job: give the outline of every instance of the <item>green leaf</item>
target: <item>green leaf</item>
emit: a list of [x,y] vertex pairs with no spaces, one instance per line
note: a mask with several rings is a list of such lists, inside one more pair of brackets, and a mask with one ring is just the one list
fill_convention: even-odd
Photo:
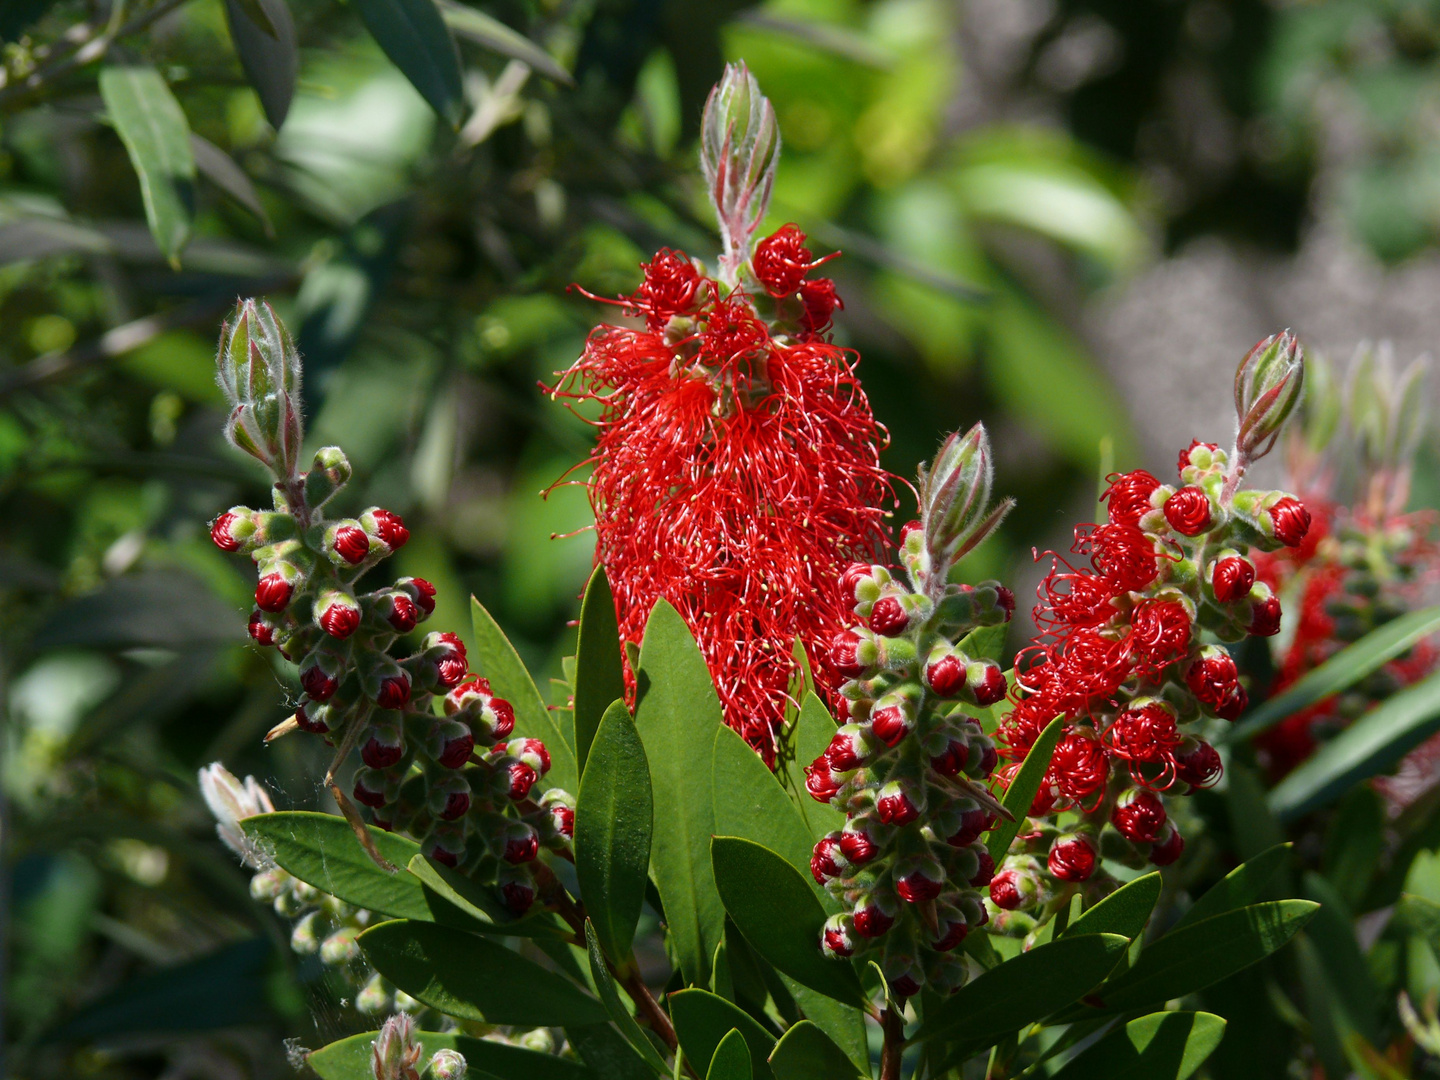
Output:
[[105,66],[99,74],[99,89],[108,114],[120,137],[139,180],[148,224],[157,245],[173,266],[179,267],[179,255],[191,238],[196,168],[186,116],[161,74],[152,65]]
[[828,746],[838,727],[821,699],[812,692],[806,692],[796,719],[792,739],[794,758],[784,763],[787,789],[806,824],[812,843],[830,832],[842,829],[846,819],[843,811],[812,799],[805,787],[804,767],[814,761]]
[[1249,859],[1204,893],[1170,929],[1171,934],[1184,927],[1251,904],[1258,900],[1264,888],[1291,857],[1291,843],[1283,843],[1274,846]]
[[585,928],[590,971],[599,997],[621,1034],[640,1056],[661,1076],[666,1076],[669,1072],[667,1065],[631,1014],[624,1006],[620,998],[612,976],[606,965],[592,921],[587,918]]
[[273,235],[273,227],[250,178],[224,150],[199,135],[191,133],[190,140],[198,171],[238,203],[257,217],[264,226],[268,235]]
[[489,1023],[528,1026],[557,1026],[605,1023],[609,1017],[602,1004],[561,976],[486,938],[425,922],[399,920],[375,925],[358,936],[358,942],[377,971],[414,998],[446,1015]]
[[574,681],[574,708],[575,746],[579,772],[583,776],[589,750],[602,717],[613,701],[626,697],[620,638],[613,596],[603,566],[596,566],[585,591],[580,615]]
[[756,1080],[775,1080],[767,1059],[776,1044],[775,1039],[744,1011],[720,997],[705,990],[687,989],[669,995],[668,1000],[672,1019],[684,1057],[699,1075],[706,1075],[717,1049],[732,1028],[739,1031],[748,1047]]
[[489,680],[496,695],[510,702],[515,712],[515,735],[538,738],[545,743],[551,759],[551,770],[539,781],[542,788],[556,787],[571,793],[578,791],[578,770],[572,745],[557,714],[549,710],[515,649],[488,611],[472,596],[472,616],[477,670]]
[[1402,893],[1395,907],[1395,915],[1397,920],[1410,931],[1423,937],[1440,951],[1440,904],[1421,896],[1409,893]]
[[443,18],[454,34],[499,54],[524,63],[540,74],[565,86],[574,86],[574,79],[559,63],[540,47],[502,22],[472,7],[450,0],[438,0]]
[[1053,1074],[1052,1080],[1184,1080],[1193,1074],[1217,1047],[1225,1034],[1226,1020],[1206,1012],[1158,1012],[1134,1020],[1105,1037]]
[[992,858],[998,865],[1008,852],[1009,846],[1029,812],[1051,760],[1055,747],[1063,734],[1064,716],[1057,716],[1046,727],[1027,753],[1020,768],[1001,801],[1003,806],[1014,816],[1012,821],[1001,820],[990,832],[987,847]]
[[[739,734],[726,726],[716,732],[713,767],[714,814],[715,832],[763,843],[796,869],[807,883],[813,883],[809,862],[814,842],[799,810],[764,763]],[[823,906],[832,911],[839,910],[838,903],[815,884],[812,889]]]
[[786,1031],[770,1054],[769,1062],[777,1080],[848,1080],[859,1077],[869,1080],[869,1072],[858,1068],[840,1047],[811,1021],[803,1020]]
[[434,0],[353,0],[362,20],[375,41],[443,120],[457,129],[464,117],[465,101],[458,49]]
[[1130,943],[1120,935],[1097,934],[1063,939],[1039,946],[979,975],[950,997],[923,1022],[912,1043],[944,1037],[958,1044],[950,1056],[955,1061],[993,1044],[996,1040],[1070,1004],[1105,979]]
[[[599,1080],[653,1080],[653,1070],[636,1053],[627,1041],[609,1024],[597,1025],[573,1026],[565,1029],[566,1039]],[[522,1076],[514,1080],[525,1080]]]
[[1291,821],[1335,800],[1353,785],[1388,770],[1440,728],[1440,672],[1396,693],[1327,742],[1311,757],[1283,779],[1268,795],[1269,808],[1282,821]]
[[1009,624],[1000,624],[995,626],[981,627],[972,631],[959,642],[958,648],[973,660],[983,658],[1000,661],[1009,629]]
[[[570,938],[570,931],[558,916],[537,905],[517,919],[488,888],[458,872],[417,853],[408,861],[407,870],[421,881],[430,908],[437,916],[433,921],[454,925],[480,932],[490,932],[508,936],[520,936]],[[456,923],[444,904],[450,905],[474,921]]]
[[845,1004],[800,984],[785,974],[776,972],[777,976],[791,995],[803,1016],[823,1033],[846,1054],[854,1067],[863,1073],[868,1073],[870,1059],[864,1013],[857,1007]]
[[715,881],[727,912],[750,946],[775,968],[805,986],[845,1003],[862,1006],[865,995],[853,970],[847,963],[825,959],[818,942],[827,915],[800,873],[771,849],[746,839],[717,835],[711,843]]
[[637,674],[636,728],[645,746],[654,801],[664,811],[656,816],[651,853],[653,878],[665,910],[669,938],[688,984],[708,985],[708,966],[723,935],[724,911],[715,888],[710,858],[710,842],[714,829],[712,790],[712,758],[716,733],[722,722],[721,707],[703,657],[679,613],[664,599],[657,602],[646,625]]
[[723,1038],[713,1054],[705,1080],[752,1080],[751,1056],[743,1034],[737,1029],[733,1029]]
[[1348,688],[1392,660],[1405,654],[1417,643],[1440,629],[1440,605],[1404,615],[1378,628],[1342,650],[1295,682],[1283,692],[1269,699],[1252,711],[1231,729],[1230,739],[1249,739],[1267,730],[1287,717]]
[[[453,1049],[465,1057],[471,1077],[489,1075],[505,1080],[596,1080],[595,1072],[581,1064],[558,1056],[524,1049],[502,1042],[480,1039],[454,1033],[420,1031],[415,1034],[428,1056],[441,1049]],[[377,1033],[369,1031],[340,1040],[308,1054],[306,1062],[322,1080],[373,1080],[372,1047]]]
[[1379,1020],[1384,997],[1356,936],[1353,917],[1345,902],[1331,883],[1311,871],[1303,879],[1304,894],[1321,905],[1304,933],[1314,943],[1319,961],[1326,972],[1337,1003],[1344,1014],[1347,1026],[1372,1044],[1380,1041]]
[[1160,894],[1162,884],[1160,872],[1152,872],[1136,878],[1081,914],[1063,933],[1062,937],[1101,933],[1114,934],[1133,939],[1143,931]]
[[618,964],[629,962],[635,930],[644,900],[651,850],[653,811],[649,769],[645,751],[622,699],[607,708],[594,740],[590,765],[581,783],[575,816],[574,849],[576,871],[582,896],[605,953]]
[[1311,918],[1319,905],[1306,900],[1286,900],[1250,905],[1176,929],[1146,947],[1132,967],[1096,992],[1088,1003],[1114,1012],[1144,1007],[1196,992],[1249,966],[1285,945]]
[[[247,80],[258,95],[266,118],[272,127],[278,131],[288,114],[298,77],[299,55],[294,22],[285,0],[226,0],[225,6],[230,33]],[[257,9],[267,18],[269,29],[252,15]]]

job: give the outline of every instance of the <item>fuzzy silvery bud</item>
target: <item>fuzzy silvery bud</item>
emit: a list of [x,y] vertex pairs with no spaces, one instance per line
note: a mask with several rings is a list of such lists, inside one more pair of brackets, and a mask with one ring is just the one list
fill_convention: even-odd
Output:
[[1255,460],[1270,450],[1284,423],[1301,399],[1304,381],[1304,362],[1303,349],[1294,334],[1287,330],[1260,341],[1246,356],[1237,369],[1234,387],[1234,398],[1238,424],[1236,447],[1241,460]]
[[249,868],[260,871],[273,867],[273,862],[258,846],[245,835],[239,824],[242,819],[259,814],[274,812],[273,804],[268,794],[251,775],[242,782],[216,761],[199,771],[199,784],[205,803],[217,820],[216,831],[222,841]]
[[442,1049],[434,1054],[431,1058],[428,1066],[431,1076],[436,1080],[463,1080],[468,1068],[466,1060],[459,1052],[449,1049]]
[[373,1015],[385,1010],[390,1005],[390,995],[386,989],[383,977],[376,973],[369,979],[365,985],[355,997],[355,1006],[358,1011],[367,1015]]
[[766,214],[779,161],[781,138],[773,107],[743,63],[727,64],[725,72],[708,97],[702,118],[701,161],[710,199],[717,214],[724,249],[721,259],[722,276],[728,284],[735,285],[740,268],[749,260],[754,234]]
[[227,437],[237,448],[257,458],[279,476],[294,477],[303,435],[300,397],[301,361],[286,329],[267,303],[246,299],[239,304],[231,322],[223,324],[217,363],[217,380],[232,410],[224,428]]
[[343,927],[329,936],[321,943],[319,951],[321,961],[328,965],[340,965],[354,960],[361,954],[356,938],[359,930],[352,927]]
[[993,476],[993,466],[988,438],[983,425],[977,424],[965,434],[954,433],[945,441],[930,467],[920,469],[918,490],[925,544],[924,550],[917,560],[921,587],[929,591],[942,591],[950,568],[994,531],[1014,504],[1009,498],[993,507],[989,506]]
[[352,469],[347,457],[339,447],[327,446],[317,451],[310,470],[306,475],[304,488],[306,503],[313,510],[319,508],[343,487],[351,477]]
[[372,1064],[374,1080],[419,1080],[418,1065],[423,1049],[417,1039],[414,1021],[407,1013],[399,1013],[390,1017],[381,1029],[372,1046]]

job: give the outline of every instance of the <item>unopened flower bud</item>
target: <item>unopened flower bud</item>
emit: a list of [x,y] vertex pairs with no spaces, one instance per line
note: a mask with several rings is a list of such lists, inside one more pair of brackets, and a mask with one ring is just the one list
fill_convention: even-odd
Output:
[[254,535],[256,530],[253,516],[247,507],[236,507],[218,516],[212,524],[210,534],[213,542],[222,550],[228,552],[239,552]]
[[1248,596],[1255,581],[1255,568],[1249,561],[1236,555],[1219,558],[1213,565],[1212,576],[1212,586],[1216,599],[1221,603],[1233,603]]
[[470,786],[464,776],[451,774],[444,776],[432,782],[427,793],[427,804],[430,812],[443,821],[455,821],[463,817],[469,810],[472,802]]
[[852,818],[841,833],[839,842],[842,854],[849,863],[855,866],[861,866],[875,858],[880,851],[863,821]]
[[451,826],[444,826],[436,829],[423,849],[428,857],[441,864],[453,868],[457,867],[465,854],[463,832],[455,831]]
[[878,701],[871,715],[871,733],[888,747],[895,747],[913,730],[915,721],[914,706],[909,697],[901,694],[890,694]]
[[828,918],[822,929],[821,942],[823,952],[829,959],[845,959],[851,957],[856,950],[858,944],[855,923],[849,914],[835,914]]
[[833,770],[839,772],[850,772],[865,765],[873,755],[875,747],[865,729],[857,724],[845,724],[837,730],[824,754]]
[[425,616],[433,614],[435,605],[436,588],[429,582],[423,578],[405,577],[396,581],[396,588],[403,589],[408,593]]
[[1289,496],[1283,496],[1265,509],[1265,517],[1262,521],[1262,528],[1267,520],[1269,524],[1268,532],[1287,547],[1299,547],[1308,533],[1312,519],[1309,511],[1299,500]]
[[259,645],[268,647],[275,644],[275,624],[262,612],[257,610],[252,613],[248,623],[247,630],[251,638]]
[[1175,754],[1176,778],[1194,788],[1205,788],[1214,784],[1222,774],[1223,768],[1219,753],[1211,744],[1195,739],[1195,746],[1188,748],[1183,745]]
[[324,546],[332,561],[341,566],[354,566],[363,562],[370,552],[370,539],[358,523],[342,521],[326,529],[324,542]]
[[352,474],[350,463],[341,449],[333,446],[326,446],[317,451],[310,470],[305,477],[304,492],[307,505],[313,510],[319,509],[348,482]]
[[951,777],[959,775],[967,763],[969,754],[969,747],[967,742],[952,735],[943,734],[943,749],[930,757],[930,766],[941,775]]
[[332,721],[338,720],[332,707],[325,704],[303,700],[293,715],[300,730],[315,734],[327,734],[332,728]]
[[938,862],[928,856],[909,855],[897,865],[895,871],[895,886],[897,894],[908,903],[917,903],[937,897],[945,887],[946,881],[944,870]]
[[402,726],[397,720],[371,724],[362,736],[361,757],[365,764],[373,769],[382,770],[394,765],[404,757],[405,745]]
[[892,995],[902,1001],[919,993],[924,983],[923,971],[916,958],[906,953],[895,953],[887,951],[883,966],[886,982]]
[[437,721],[431,734],[427,748],[431,757],[444,768],[459,769],[469,762],[474,749],[474,737],[468,726],[455,720]]
[[314,650],[306,656],[300,667],[300,683],[305,692],[313,701],[321,703],[328,701],[339,687],[344,674],[344,666],[342,660],[332,652],[324,648]]
[[498,886],[507,908],[515,915],[521,915],[533,904],[536,894],[533,879],[524,867],[507,867],[501,869],[498,881]]
[[1096,865],[1097,853],[1092,841],[1083,834],[1073,833],[1060,836],[1052,845],[1048,858],[1049,872],[1059,880],[1070,882],[1081,882],[1089,879]]
[[1166,519],[1172,529],[1186,537],[1194,537],[1208,530],[1212,523],[1210,499],[1203,490],[1194,486],[1187,486],[1178,490],[1165,501],[1162,508]]
[[351,927],[342,927],[324,940],[320,947],[320,960],[327,965],[347,964],[359,957],[360,951],[356,938],[358,930]]
[[387,804],[385,776],[372,768],[363,768],[356,773],[352,795],[357,802],[375,809],[383,808]]
[[733,285],[750,256],[754,233],[765,216],[778,166],[781,138],[773,107],[761,92],[757,82],[742,63],[727,64],[723,77],[712,90],[706,102],[701,123],[701,162],[710,201],[716,212],[723,244],[721,271],[726,282]]
[[409,531],[399,516],[387,510],[379,508],[373,508],[360,516],[360,523],[368,533],[377,538],[392,552],[404,546],[409,537]]
[[865,563],[856,562],[851,564],[843,571],[839,580],[841,595],[848,603],[865,602],[873,603],[878,597],[880,588],[891,580],[888,572],[884,567]]
[[382,594],[377,603],[377,609],[380,615],[395,632],[402,634],[407,633],[414,628],[419,619],[419,611],[411,598],[404,591],[394,590]]
[[372,660],[368,669],[362,672],[362,682],[365,694],[382,709],[398,710],[408,703],[411,689],[408,677],[398,665],[387,656],[382,655],[376,660]]
[[535,859],[538,853],[538,834],[534,828],[523,822],[513,822],[506,827],[501,846],[501,857],[508,863],[515,865],[529,862]]
[[287,574],[284,570],[276,568],[260,576],[255,593],[256,605],[263,611],[273,613],[283,611],[288,605],[293,594],[295,580],[299,574]]
[[225,428],[227,439],[239,449],[255,457],[282,477],[295,476],[298,452],[303,439],[299,397],[301,371],[299,357],[284,326],[267,303],[245,300],[237,308],[232,322],[223,324],[217,366],[218,381],[231,409]]
[[418,1076],[418,1063],[423,1051],[417,1037],[414,1021],[407,1013],[402,1012],[391,1016],[382,1027],[372,1046],[372,1064],[374,1080],[415,1080]]
[[890,781],[881,788],[876,803],[877,816],[882,823],[895,826],[903,826],[913,821],[919,816],[923,803],[923,796],[913,787],[901,781]]
[[975,704],[981,707],[988,707],[997,703],[1005,697],[1009,688],[1005,675],[998,664],[992,660],[974,661],[966,667],[966,686]]
[[812,875],[818,884],[824,885],[827,880],[843,875],[845,860],[840,845],[840,833],[831,833],[819,840],[813,848],[810,864]]
[[[1189,447],[1180,453],[1177,468],[1182,480],[1190,481],[1197,478],[1199,474],[1207,471],[1217,464],[1223,464],[1227,457],[1216,444],[1202,442],[1198,439],[1192,441]],[[1186,469],[1194,469],[1195,473],[1187,476]]]
[[927,685],[935,694],[943,698],[957,697],[966,684],[969,659],[964,653],[947,644],[939,644],[931,651],[924,670],[924,678]]
[[805,769],[807,793],[818,802],[829,803],[841,789],[843,780],[835,776],[828,758],[823,753]]
[[1139,789],[1131,789],[1121,794],[1111,815],[1111,821],[1120,834],[1130,841],[1140,843],[1153,843],[1157,838],[1168,819],[1162,801],[1152,792]]
[[862,895],[852,910],[852,918],[855,932],[864,938],[876,938],[882,936],[891,929],[899,912],[895,899],[886,892],[875,891]]
[[505,763],[503,771],[500,775],[501,790],[513,801],[520,801],[526,798],[538,779],[538,774],[534,768],[522,761],[509,760]]
[[853,630],[842,630],[831,641],[827,654],[830,665],[846,678],[857,678],[864,674],[865,670],[875,662],[878,652],[872,639],[863,638]]
[[922,468],[919,477],[919,498],[925,534],[925,553],[921,560],[921,578],[943,583],[951,566],[990,535],[1013,506],[1013,500],[1006,500],[994,507],[989,507],[993,473],[989,441],[983,425],[977,424],[962,437],[957,431],[948,438],[928,469]]
[[995,866],[994,859],[985,848],[972,849],[976,852],[978,866],[975,874],[968,879],[968,883],[976,889],[988,887],[995,877]]
[[994,826],[994,818],[990,813],[980,808],[969,800],[962,800],[959,806],[964,806],[965,802],[970,802],[970,808],[960,809],[953,819],[953,824],[945,838],[947,844],[956,848],[965,847],[973,843],[985,831]]
[[573,839],[574,827],[574,801],[567,793],[557,789],[552,789],[541,796],[540,805],[548,813],[550,828],[555,836],[568,840]]
[[1172,822],[1168,824],[1166,829],[1152,847],[1149,854],[1149,861],[1156,866],[1166,866],[1176,861],[1184,851],[1184,842],[1183,838]]
[[1205,646],[1199,657],[1190,667],[1185,676],[1186,684],[1199,701],[1214,711],[1231,699],[1238,686],[1238,669],[1228,652],[1218,646]]
[[1282,611],[1279,599],[1267,590],[1264,595],[1253,596],[1251,602],[1251,617],[1246,629],[1249,634],[1261,637],[1270,637],[1279,633],[1282,621]]
[[1287,418],[1301,399],[1304,377],[1304,356],[1299,340],[1288,330],[1258,342],[1237,368],[1234,389],[1234,397],[1239,427],[1235,444],[1243,458],[1255,459],[1269,451]]
[[542,776],[549,772],[551,765],[551,760],[547,749],[541,740],[533,738],[521,738],[511,740],[507,743],[505,749],[507,753],[525,762]]
[[448,1048],[437,1051],[431,1058],[428,1065],[431,1076],[436,1080],[464,1080],[467,1073],[468,1067],[466,1060],[459,1052]]
[[961,944],[969,932],[970,928],[966,920],[957,911],[939,919],[936,931],[931,934],[930,947],[937,952],[948,952]]
[[338,589],[326,589],[321,592],[315,606],[315,623],[331,637],[342,640],[352,635],[359,626],[361,618],[361,611],[354,597]]
[[388,1010],[390,1006],[390,995],[386,989],[383,977],[375,973],[355,997],[355,1008],[364,1015],[375,1015]]

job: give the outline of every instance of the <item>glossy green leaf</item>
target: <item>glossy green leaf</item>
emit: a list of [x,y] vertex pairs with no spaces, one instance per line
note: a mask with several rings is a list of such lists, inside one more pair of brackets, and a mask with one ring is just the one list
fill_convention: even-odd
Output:
[[713,1054],[705,1080],[752,1080],[751,1056],[743,1034],[737,1028],[732,1030],[723,1038]]
[[551,759],[551,770],[539,781],[542,788],[556,787],[574,794],[578,789],[578,768],[569,735],[560,719],[563,714],[549,710],[515,649],[490,613],[472,596],[472,617],[475,645],[472,661],[476,671],[489,680],[496,695],[510,702],[515,712],[515,735],[538,738],[545,743]]
[[973,660],[984,658],[999,661],[1002,656],[1010,624],[1001,624],[994,626],[976,628],[965,636],[958,644],[958,648]]
[[712,846],[715,881],[727,913],[755,952],[779,970],[802,984],[837,1000],[860,1006],[865,997],[853,969],[846,963],[825,959],[818,942],[827,915],[800,873],[774,851],[755,842],[737,837],[715,836]]
[[1282,821],[1291,821],[1334,801],[1354,784],[1389,770],[1414,748],[1440,730],[1440,672],[1398,692],[1322,745],[1315,754],[1286,776],[1268,795],[1269,808]]
[[380,47],[442,119],[453,127],[458,127],[464,117],[465,99],[458,50],[442,15],[434,0],[353,0],[367,29]]
[[1161,1003],[1202,989],[1245,968],[1284,946],[1310,919],[1319,905],[1306,900],[1285,900],[1251,905],[1177,928],[1146,947],[1132,967],[1092,995],[1086,1002],[1108,1010],[1128,1010]]
[[[469,1037],[461,1034],[420,1031],[415,1034],[427,1056],[441,1049],[452,1049],[463,1055],[469,1068],[469,1077],[492,1075],[502,1080],[598,1080],[596,1073],[585,1066],[563,1057],[524,1049],[506,1043]],[[340,1040],[308,1054],[305,1062],[323,1080],[374,1080],[371,1049],[377,1034],[371,1030]]]
[[670,940],[688,984],[708,985],[709,964],[722,937],[724,912],[714,884],[709,843],[713,834],[712,759],[716,733],[722,722],[721,707],[703,657],[679,613],[663,599],[657,602],[647,622],[638,665],[635,725],[646,750],[655,805],[662,808],[655,821],[651,853],[652,875],[664,907]]
[[603,1005],[563,977],[486,938],[425,922],[398,920],[370,927],[357,940],[374,968],[403,991],[442,1013],[462,1019],[525,1026],[557,1026],[605,1023],[609,1017]]
[[[285,0],[226,0],[225,6],[230,33],[247,80],[258,95],[267,120],[278,131],[288,114],[298,77],[299,55],[294,22]],[[253,16],[257,8],[265,16],[269,29]]]
[[686,1059],[697,1074],[703,1076],[707,1074],[718,1047],[732,1029],[739,1031],[748,1047],[756,1080],[775,1080],[767,1060],[777,1041],[743,1010],[722,998],[705,990],[689,989],[670,994],[668,1001],[677,1037]]
[[179,266],[179,255],[190,239],[192,231],[196,166],[186,116],[159,70],[147,65],[106,65],[99,74],[99,87],[108,115],[120,137],[139,180],[148,224],[157,245],[173,266]]
[[1291,844],[1285,843],[1271,847],[1237,867],[1203,894],[1168,932],[1173,933],[1181,928],[1254,903],[1259,899],[1265,887],[1291,857]]
[[457,37],[470,41],[499,54],[524,63],[543,76],[566,86],[574,86],[574,79],[559,63],[539,46],[497,19],[471,6],[451,0],[438,0],[441,13],[446,23]]
[[[716,733],[713,767],[714,817],[716,834],[740,837],[763,844],[781,856],[811,884],[814,880],[808,869],[814,842],[800,812],[762,760],[733,729],[722,727]],[[831,911],[839,910],[837,902],[815,884],[813,890],[822,905]]]
[[621,1000],[612,975],[606,965],[592,921],[587,918],[585,927],[590,973],[599,997],[621,1034],[641,1058],[645,1060],[658,1075],[664,1076],[670,1073],[667,1065]]
[[579,772],[583,775],[590,747],[605,711],[615,701],[626,697],[620,638],[613,596],[603,566],[596,566],[585,591],[580,615],[574,681],[574,711],[575,747]]
[[806,824],[812,843],[830,832],[843,828],[845,817],[843,811],[813,799],[806,790],[804,768],[815,760],[828,746],[837,728],[833,718],[821,699],[812,692],[806,692],[796,718],[793,736],[794,760],[785,763],[787,789]]
[[851,1080],[858,1077],[869,1078],[869,1072],[858,1068],[840,1047],[818,1027],[807,1019],[789,1028],[777,1043],[769,1058],[769,1062],[777,1080]]
[[489,888],[418,853],[408,861],[406,869],[420,881],[429,907],[436,916],[433,921],[455,925],[447,904],[474,922],[460,922],[464,928],[510,936],[569,938],[569,928],[554,914],[535,904],[524,916],[516,918]]
[[609,1024],[597,1025],[572,1026],[565,1029],[566,1039],[599,1080],[654,1080],[653,1069],[639,1057],[627,1041]]
[[1052,1080],[1185,1080],[1199,1068],[1219,1044],[1225,1033],[1226,1020],[1206,1012],[1159,1012],[1142,1017],[1109,1034],[1053,1074]]
[[989,834],[986,847],[997,866],[1007,853],[1011,842],[1028,814],[1048,768],[1055,748],[1063,734],[1064,716],[1058,716],[1048,724],[1027,753],[1020,768],[1001,801],[1003,806],[1015,817],[1012,821],[1001,820]]
[[606,710],[593,743],[589,767],[582,781],[575,814],[574,855],[581,894],[605,953],[619,965],[627,962],[644,899],[651,850],[653,807],[647,756],[623,700],[617,700]]
[[1264,732],[1287,717],[1348,688],[1392,660],[1405,654],[1417,643],[1440,629],[1440,605],[1405,614],[1380,627],[1346,647],[1303,676],[1284,691],[1264,702],[1236,724],[1230,733],[1230,739],[1247,739]]
[[864,1012],[859,1007],[843,1003],[799,983],[783,973],[775,972],[804,1017],[835,1043],[862,1072],[868,1072],[870,1058]]
[[1133,939],[1143,931],[1159,897],[1162,884],[1160,872],[1152,872],[1134,879],[1084,912],[1067,927],[1061,937],[1100,933],[1114,934]]
[[1077,1000],[1107,977],[1130,943],[1119,935],[1095,934],[1066,938],[1026,951],[971,980],[927,1017],[912,1041],[917,1042],[943,1037],[958,1044],[950,1057],[959,1059]]

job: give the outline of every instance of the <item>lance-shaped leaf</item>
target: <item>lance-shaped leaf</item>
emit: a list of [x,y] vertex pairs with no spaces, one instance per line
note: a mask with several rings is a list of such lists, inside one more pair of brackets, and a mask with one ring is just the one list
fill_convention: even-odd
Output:
[[1063,932],[1062,937],[1098,933],[1111,933],[1133,939],[1143,931],[1159,897],[1162,885],[1160,872],[1152,872],[1134,879],[1084,912]]
[[657,1075],[665,1076],[669,1071],[663,1059],[620,999],[613,977],[607,967],[591,920],[587,919],[585,926],[590,973],[600,999],[609,1013],[617,1028],[638,1055],[656,1071]]
[[257,93],[267,120],[278,131],[288,114],[298,76],[299,56],[294,22],[285,0],[226,0],[226,13],[231,36],[247,80]]
[[852,1080],[862,1077],[868,1080],[869,1074],[856,1066],[839,1046],[814,1024],[808,1020],[803,1020],[788,1029],[776,1045],[768,1060],[777,1080]]
[[669,995],[668,1001],[672,1018],[681,1048],[697,1075],[706,1075],[719,1046],[732,1029],[739,1031],[749,1048],[755,1080],[775,1080],[767,1061],[777,1042],[767,1031],[744,1011],[722,998],[705,990],[689,989]]
[[452,0],[438,0],[443,18],[454,34],[458,37],[525,64],[541,75],[565,86],[574,86],[574,79],[559,63],[539,46],[497,19],[469,5]]
[[706,1080],[752,1080],[751,1056],[743,1034],[737,1029],[732,1028],[716,1048],[706,1074]]
[[1291,857],[1292,844],[1282,843],[1269,848],[1237,867],[1203,894],[1171,928],[1170,934],[1184,927],[1254,903],[1259,900],[1266,886]]
[[160,73],[149,65],[106,65],[99,74],[99,87],[108,115],[120,137],[139,180],[148,224],[159,248],[174,267],[179,267],[179,255],[191,238],[196,170],[189,129],[183,110]]
[[273,235],[273,227],[259,199],[258,193],[249,177],[224,150],[202,137],[191,133],[190,140],[197,167],[200,173],[258,218],[264,226],[268,235]]
[[1106,1036],[1053,1074],[1053,1080],[1185,1080],[1199,1068],[1219,1044],[1224,1035],[1226,1022],[1223,1018],[1206,1012],[1160,1012],[1139,1018]]
[[465,106],[463,84],[458,49],[434,0],[355,0],[355,5],[367,29],[380,47],[444,121],[457,128],[462,120]]
[[577,764],[582,777],[591,743],[603,715],[612,702],[624,698],[626,692],[621,654],[621,645],[613,595],[603,565],[595,568],[587,585],[582,603],[577,645],[574,687],[574,718]]
[[1012,816],[1012,820],[999,822],[989,835],[987,848],[993,860],[998,864],[1008,852],[1009,846],[1029,812],[1064,728],[1064,716],[1056,716],[1044,730],[1028,751],[1019,770],[1007,790],[1002,804]]

